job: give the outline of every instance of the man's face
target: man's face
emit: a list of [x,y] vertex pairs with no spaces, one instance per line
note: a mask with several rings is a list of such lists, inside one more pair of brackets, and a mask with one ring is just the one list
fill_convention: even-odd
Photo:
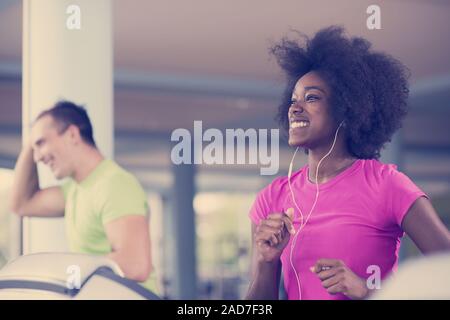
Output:
[[71,162],[73,150],[71,142],[67,130],[62,130],[61,125],[55,122],[52,117],[48,115],[43,117],[36,121],[31,130],[31,140],[34,156],[35,163],[41,162],[48,165],[57,179],[61,179],[72,175],[73,170]]

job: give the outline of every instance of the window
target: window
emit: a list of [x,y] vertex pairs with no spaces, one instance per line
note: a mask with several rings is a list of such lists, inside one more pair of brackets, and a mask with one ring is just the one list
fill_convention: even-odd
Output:
[[198,295],[200,299],[240,299],[244,296],[247,289],[250,266],[251,232],[251,225],[248,213],[255,197],[254,193],[248,193],[204,192],[196,195],[194,201],[194,206],[196,214],[197,254],[199,287],[200,291]]

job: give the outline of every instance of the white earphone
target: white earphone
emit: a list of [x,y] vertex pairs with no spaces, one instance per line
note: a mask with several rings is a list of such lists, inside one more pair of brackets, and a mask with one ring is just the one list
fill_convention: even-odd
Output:
[[329,156],[334,148],[337,139],[338,133],[340,128],[346,124],[343,120],[339,125],[337,129],[335,134],[333,143],[330,149],[326,155],[322,157],[317,166],[316,171],[315,178],[316,190],[316,194],[314,202],[308,215],[305,220],[302,212],[296,201],[292,188],[291,183],[291,178],[294,160],[299,147],[296,148],[289,166],[288,177],[288,183],[290,191],[291,196],[294,204],[300,215],[300,226],[297,231],[296,231],[292,241],[289,260],[290,260],[291,269],[292,268],[296,277],[298,289],[299,300],[301,300],[301,286],[299,276],[295,267],[292,259],[298,235],[304,227],[308,221],[316,205],[319,195],[319,187],[318,178],[319,168],[322,162],[325,158]]

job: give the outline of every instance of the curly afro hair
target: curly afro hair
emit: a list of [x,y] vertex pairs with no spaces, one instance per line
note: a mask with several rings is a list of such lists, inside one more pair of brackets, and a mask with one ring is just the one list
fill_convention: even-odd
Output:
[[271,48],[271,52],[276,58],[278,63],[287,75],[287,83],[277,117],[281,127],[287,131],[289,126],[287,113],[291,103],[291,96],[297,81],[305,74],[313,70],[319,73],[331,88],[330,105],[333,117],[337,123],[346,120],[346,141],[349,152],[355,157],[361,159],[376,159],[380,157],[380,151],[386,142],[390,141],[393,133],[401,127],[401,123],[407,112],[408,86],[409,71],[404,65],[389,55],[371,50],[371,43],[360,37],[349,38],[345,36],[343,27],[332,26],[321,30],[311,39],[303,35],[303,43],[284,38],[277,44]]

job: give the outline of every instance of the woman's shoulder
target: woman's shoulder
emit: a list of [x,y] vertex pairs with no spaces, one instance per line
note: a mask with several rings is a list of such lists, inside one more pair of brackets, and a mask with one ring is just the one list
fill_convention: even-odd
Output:
[[[249,215],[252,220],[255,224],[259,224],[260,219],[266,218],[269,213],[274,212],[282,212],[279,210],[283,210],[283,204],[288,194],[289,186],[288,180],[288,176],[283,175],[275,178],[258,192],[256,199],[250,211]],[[292,174],[291,179],[296,178],[304,172],[304,168],[302,168]]]
[[371,172],[376,175],[382,177],[386,177],[386,176],[394,174],[398,172],[398,167],[396,164],[392,163],[385,163],[377,159],[359,159],[362,163],[363,170],[367,172]]
[[[283,175],[275,178],[260,191],[260,193],[269,193],[276,194],[286,189],[284,188],[289,188],[289,184],[288,177],[287,175]],[[303,166],[303,167],[292,173],[291,180],[291,184],[293,180],[297,179],[303,175],[306,170],[306,166]]]
[[359,159],[362,163],[362,168],[365,174],[370,177],[371,176],[376,179],[382,180],[387,179],[394,177],[400,173],[396,164],[389,163],[385,163],[377,159]]
[[389,172],[397,170],[398,166],[395,164],[389,163],[385,163],[381,161],[378,159],[359,159],[362,163],[365,169],[370,169],[380,173],[385,174]]

